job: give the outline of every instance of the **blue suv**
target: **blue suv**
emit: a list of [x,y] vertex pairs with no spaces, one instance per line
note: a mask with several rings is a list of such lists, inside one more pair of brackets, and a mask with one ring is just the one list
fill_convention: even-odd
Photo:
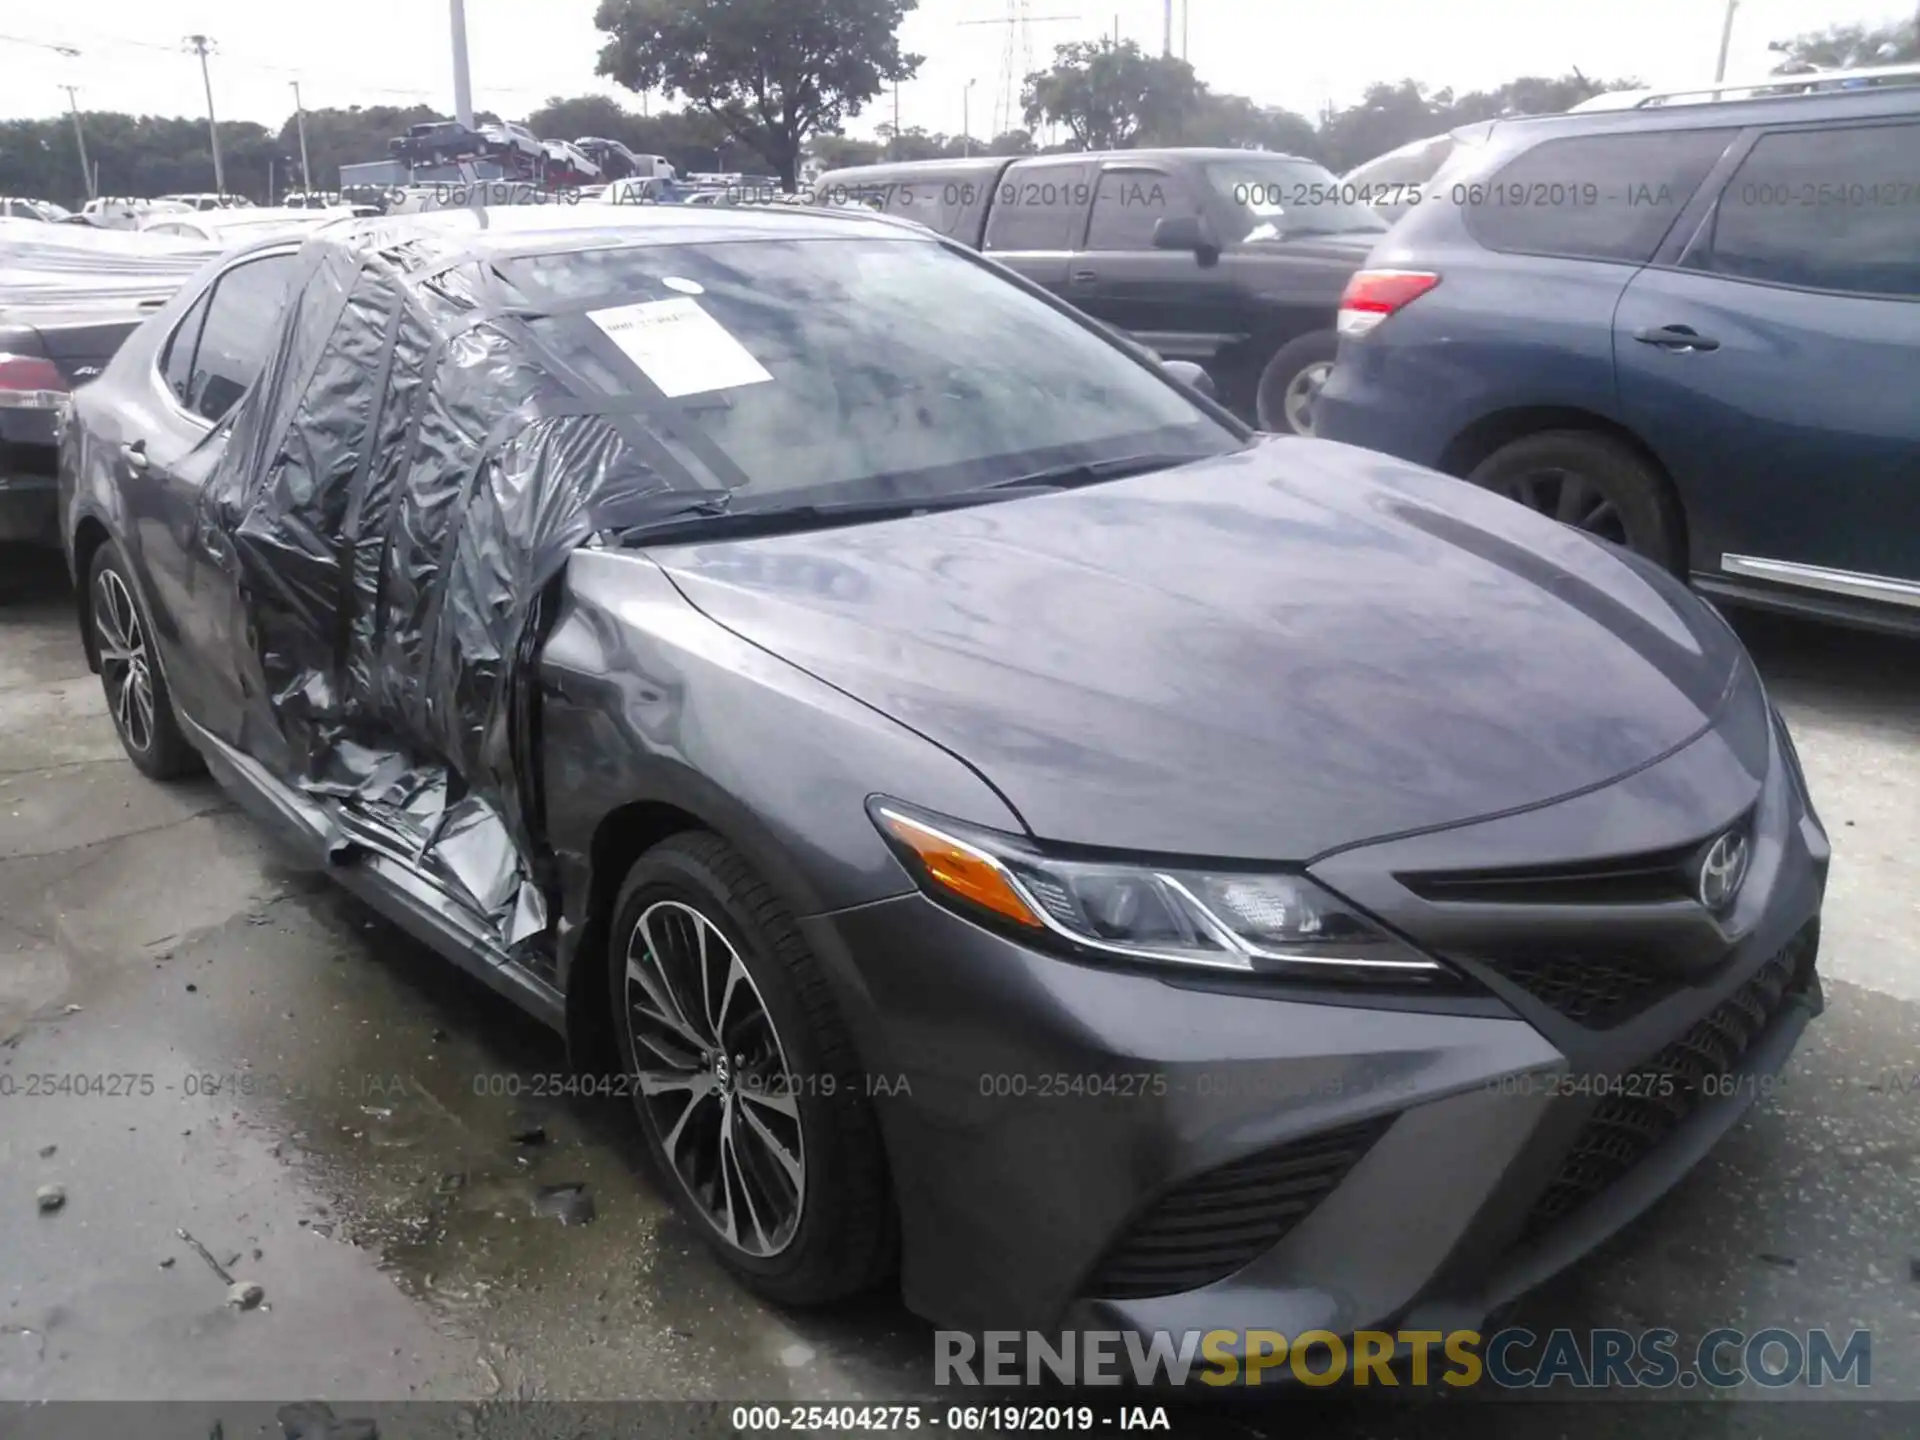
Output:
[[1338,361],[1313,406],[1313,432],[1451,472],[1644,554],[1716,596],[1887,629],[1920,632],[1920,85],[1876,84],[1871,88],[1638,108],[1488,122],[1463,132],[1445,166],[1350,282],[1340,312]]

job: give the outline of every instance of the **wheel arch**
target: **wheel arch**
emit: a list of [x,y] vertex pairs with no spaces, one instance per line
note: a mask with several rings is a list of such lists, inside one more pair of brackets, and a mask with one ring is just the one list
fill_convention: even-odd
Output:
[[1677,541],[1681,557],[1691,558],[1691,520],[1685,500],[1668,467],[1653,448],[1633,430],[1597,412],[1573,406],[1521,406],[1488,413],[1462,429],[1447,445],[1433,468],[1464,480],[1477,466],[1507,444],[1545,431],[1584,431],[1609,438],[1634,450],[1650,469],[1663,490],[1678,524]]
[[[628,872],[643,853],[676,834],[698,831],[713,833],[740,852],[798,918],[825,909],[815,888],[761,824],[737,803],[694,775],[672,778],[662,773],[656,783],[610,807],[595,820],[585,842],[579,922],[567,948],[561,973],[569,1051],[582,1073],[612,1073],[618,1062],[610,1016],[603,1003],[605,970],[609,962],[613,909]],[[841,980],[829,956],[820,957],[833,979]]]
[[98,551],[112,539],[105,523],[92,515],[82,516],[74,528],[71,553],[76,605],[76,617],[80,630],[83,649],[90,672],[101,673],[97,642],[92,621],[92,589],[89,579],[94,558]]

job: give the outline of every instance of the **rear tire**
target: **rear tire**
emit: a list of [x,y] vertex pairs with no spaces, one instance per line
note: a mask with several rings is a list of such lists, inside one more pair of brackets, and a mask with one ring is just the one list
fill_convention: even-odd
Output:
[[1677,574],[1683,572],[1682,517],[1662,475],[1634,447],[1610,435],[1590,431],[1554,430],[1526,436],[1501,447],[1473,468],[1466,478],[1472,483],[1504,495],[1552,518],[1630,549]]
[[1311,404],[1331,372],[1338,348],[1338,336],[1331,330],[1302,335],[1282,346],[1269,361],[1259,379],[1256,395],[1256,416],[1261,429],[1285,434],[1312,435]]
[[[633,865],[614,905],[608,968],[619,1055],[650,1151],[681,1208],[727,1266],[761,1294],[779,1303],[818,1306],[871,1289],[890,1273],[896,1249],[889,1183],[869,1086],[822,971],[785,905],[740,854],[714,833],[696,831],[677,834],[650,849]],[[704,972],[709,986],[686,983]]]
[[139,602],[129,571],[116,545],[107,539],[94,552],[87,577],[89,618],[109,715],[130,761],[144,774],[157,781],[171,781],[200,773],[205,765],[180,728],[154,646],[152,628]]

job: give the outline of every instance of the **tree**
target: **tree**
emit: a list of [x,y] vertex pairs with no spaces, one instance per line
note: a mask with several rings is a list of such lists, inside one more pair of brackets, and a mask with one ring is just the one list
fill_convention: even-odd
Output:
[[681,174],[724,169],[719,157],[732,138],[726,128],[711,116],[691,111],[668,111],[646,116],[625,108],[608,96],[590,95],[570,98],[553,97],[527,117],[526,123],[539,137],[570,140],[590,136],[616,140],[637,153],[663,155]]
[[594,24],[610,37],[600,53],[597,72],[631,89],[685,96],[692,109],[715,119],[733,139],[761,155],[789,191],[794,190],[803,143],[815,133],[835,133],[890,83],[912,78],[923,57],[902,54],[896,33],[905,14],[918,6],[915,0],[633,0],[600,0]]
[[1195,105],[1172,135],[1152,138],[1171,144],[1261,149],[1313,158],[1319,157],[1320,139],[1308,118],[1284,109],[1260,107],[1246,97],[1215,93],[1202,86]]
[[1857,25],[1834,26],[1822,31],[1803,34],[1768,47],[1782,55],[1787,62],[1803,62],[1826,68],[1858,68],[1920,60],[1920,15],[1903,22],[1874,28]]
[[1191,66],[1179,58],[1147,56],[1135,42],[1104,39],[1097,42],[1073,42],[1057,46],[1051,69],[1028,75],[1023,92],[1024,119],[1030,128],[1048,122],[1065,126],[1081,149],[1125,148],[1139,135],[1174,135],[1199,103],[1201,91]]
[[815,136],[809,148],[809,157],[823,169],[831,170],[877,163],[885,156],[883,143],[855,139],[837,134]]
[[966,153],[967,143],[964,137],[950,137],[942,133],[929,133],[920,126],[904,127],[897,131],[889,124],[883,123],[876,127],[883,146],[881,158],[888,161],[914,161],[962,156]]

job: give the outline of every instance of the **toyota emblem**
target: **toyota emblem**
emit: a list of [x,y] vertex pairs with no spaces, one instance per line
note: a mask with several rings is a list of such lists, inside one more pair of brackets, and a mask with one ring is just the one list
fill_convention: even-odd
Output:
[[1738,831],[1729,831],[1715,840],[1702,860],[1698,880],[1698,895],[1703,906],[1713,911],[1722,910],[1732,902],[1745,878],[1750,856],[1750,847],[1744,834]]

